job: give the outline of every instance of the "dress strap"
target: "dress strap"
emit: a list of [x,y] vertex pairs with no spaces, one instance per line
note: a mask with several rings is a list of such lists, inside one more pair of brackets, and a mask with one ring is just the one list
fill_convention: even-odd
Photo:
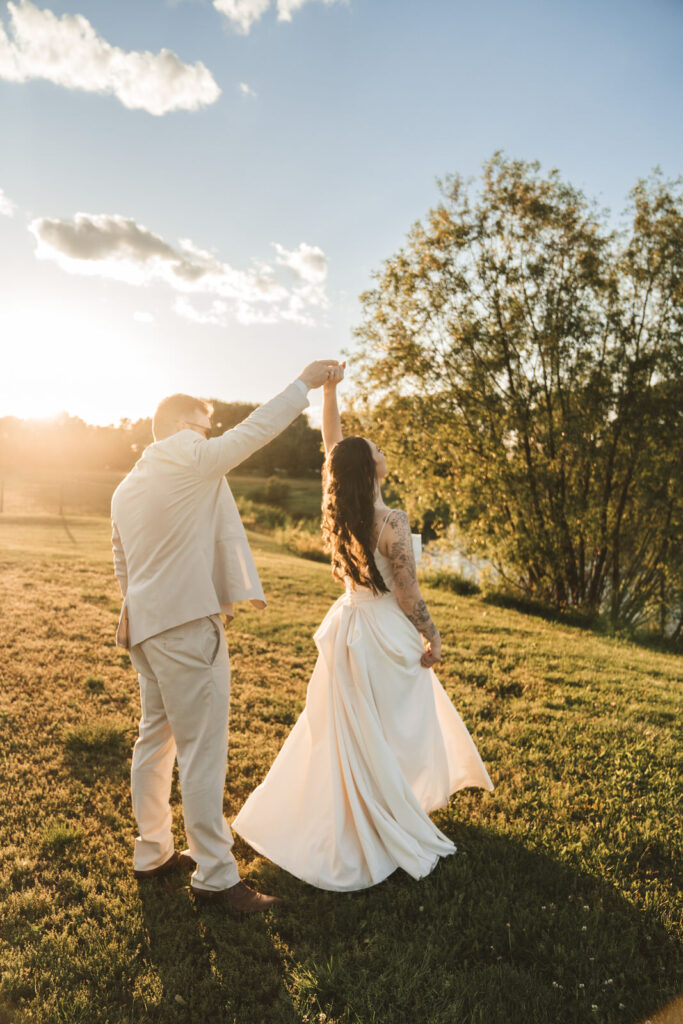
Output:
[[376,543],[376,550],[378,547],[380,538],[390,515],[391,515],[393,510],[390,509],[383,521],[382,525],[379,532]]

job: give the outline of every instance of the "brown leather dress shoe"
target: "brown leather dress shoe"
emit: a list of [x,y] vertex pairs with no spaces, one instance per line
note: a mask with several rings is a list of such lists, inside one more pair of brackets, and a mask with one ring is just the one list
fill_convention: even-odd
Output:
[[244,882],[241,881],[228,889],[214,891],[202,890],[190,885],[190,891],[199,902],[215,905],[226,905],[242,913],[256,913],[266,911],[272,907],[283,902],[280,898],[273,896],[267,896],[249,888]]
[[196,865],[194,860],[189,854],[181,853],[174,851],[170,858],[161,865],[153,869],[145,870],[134,870],[134,877],[137,879],[143,879],[162,876],[170,873],[180,868],[188,868],[193,869]]

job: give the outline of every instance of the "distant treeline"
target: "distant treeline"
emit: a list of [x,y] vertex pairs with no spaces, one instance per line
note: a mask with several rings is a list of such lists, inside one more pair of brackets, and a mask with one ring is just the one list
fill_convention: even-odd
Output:
[[[69,471],[110,470],[128,471],[153,440],[151,417],[132,421],[123,418],[117,426],[93,426],[76,417],[63,414],[53,420],[25,420],[13,417],[0,418],[0,472],[22,473],[48,469]],[[319,473],[323,460],[320,431],[310,427],[305,416],[301,414],[291,425],[269,444],[239,466],[239,470],[266,475],[281,473],[294,477]],[[216,437],[245,419],[258,405],[249,403],[229,403],[213,400],[214,410],[212,435]]]

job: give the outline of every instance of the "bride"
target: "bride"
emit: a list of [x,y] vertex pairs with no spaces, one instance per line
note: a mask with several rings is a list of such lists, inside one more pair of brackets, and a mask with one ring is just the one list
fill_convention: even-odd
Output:
[[432,822],[427,813],[446,804],[452,792],[470,786],[493,790],[488,773],[465,726],[431,668],[441,659],[441,638],[419,590],[408,515],[384,505],[379,484],[386,474],[385,454],[372,442],[360,437],[343,438],[336,394],[344,366],[334,368],[323,392],[323,439],[325,444],[323,531],[335,576],[346,590],[329,610],[314,637],[319,654],[308,688],[306,705],[263,782],[251,793],[232,826],[254,849],[304,881],[326,890],[349,891],[375,885],[400,867],[417,880],[429,873],[441,858],[455,852],[455,846]]

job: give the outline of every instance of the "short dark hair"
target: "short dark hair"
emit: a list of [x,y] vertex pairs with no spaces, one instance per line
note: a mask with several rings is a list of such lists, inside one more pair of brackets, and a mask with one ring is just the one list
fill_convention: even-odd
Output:
[[152,430],[155,441],[163,439],[174,433],[178,421],[190,421],[194,414],[201,412],[210,417],[214,409],[210,403],[201,399],[185,394],[178,393],[163,399],[158,405],[153,417]]

